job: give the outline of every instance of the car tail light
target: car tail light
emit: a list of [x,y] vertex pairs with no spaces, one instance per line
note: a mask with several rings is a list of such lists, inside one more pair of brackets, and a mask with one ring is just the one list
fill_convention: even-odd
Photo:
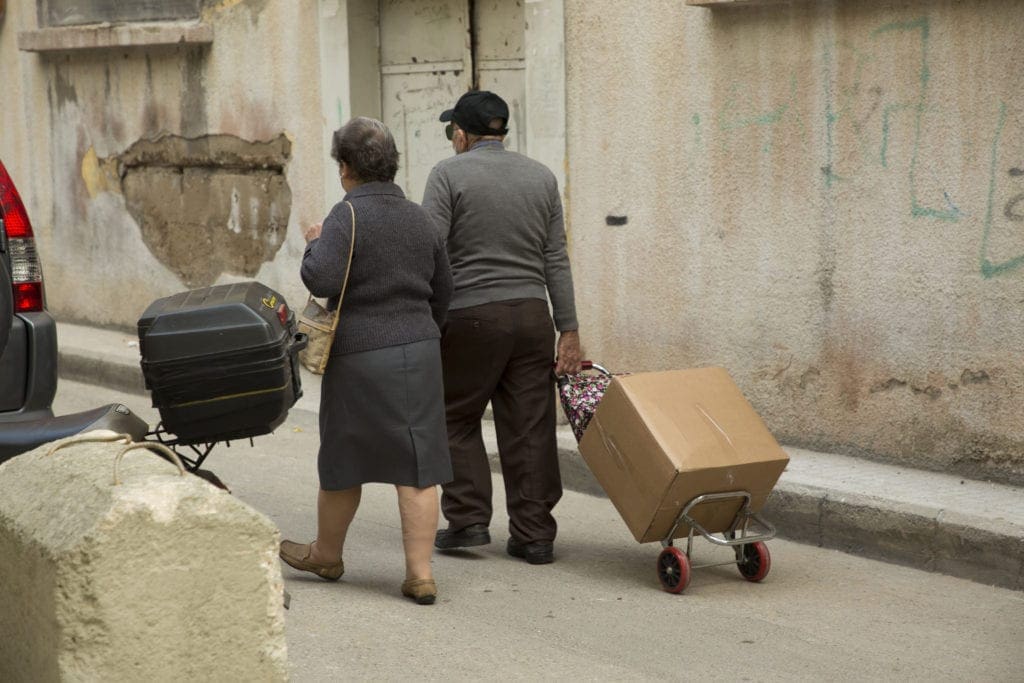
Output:
[[0,161],[0,222],[6,234],[6,241],[10,257],[13,282],[14,303],[16,312],[42,311],[44,307],[44,297],[42,271],[35,243],[32,227],[22,201],[5,167]]

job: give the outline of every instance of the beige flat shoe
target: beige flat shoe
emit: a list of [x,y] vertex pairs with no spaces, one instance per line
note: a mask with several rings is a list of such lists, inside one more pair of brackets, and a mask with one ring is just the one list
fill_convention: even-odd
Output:
[[412,599],[418,604],[425,605],[435,604],[436,599],[437,589],[434,580],[430,579],[411,579],[403,582],[401,589],[403,595]]
[[340,560],[334,564],[322,564],[310,560],[311,550],[311,544],[300,544],[284,539],[280,544],[279,557],[290,566],[299,570],[311,572],[327,580],[336,581],[344,574],[344,562]]

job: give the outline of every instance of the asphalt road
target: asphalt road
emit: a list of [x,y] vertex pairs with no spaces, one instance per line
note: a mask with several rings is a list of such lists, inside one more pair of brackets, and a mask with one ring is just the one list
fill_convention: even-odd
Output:
[[[399,596],[403,567],[397,506],[393,487],[369,484],[345,549],[346,575],[333,584],[285,567],[283,571],[292,604],[286,615],[290,667],[294,681],[425,679],[767,680],[1024,681],[1024,594],[781,540],[771,541],[772,571],[761,585],[743,581],[733,565],[696,570],[687,592],[676,597],[659,590],[654,568],[658,544],[637,545],[608,500],[567,491],[555,512],[561,526],[554,565],[532,566],[505,555],[506,517],[499,511],[492,526],[493,544],[478,551],[435,557],[440,602],[431,607],[418,606]],[[214,450],[207,463],[239,497],[274,520],[286,538],[305,542],[315,533],[316,451],[318,440],[314,413],[295,409],[276,434]],[[155,422],[147,397],[122,395],[102,388],[62,381],[54,409],[64,413],[118,400]],[[729,553],[699,541],[695,562],[729,558]],[[503,511],[500,479],[495,479],[496,510]]]

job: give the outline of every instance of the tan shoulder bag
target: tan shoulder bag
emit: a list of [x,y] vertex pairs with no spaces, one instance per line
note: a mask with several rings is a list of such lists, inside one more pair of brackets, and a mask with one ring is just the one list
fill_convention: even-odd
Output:
[[352,218],[351,240],[349,254],[337,308],[333,312],[329,311],[310,294],[298,322],[298,331],[308,336],[308,344],[299,354],[299,361],[311,372],[322,375],[326,369],[339,322],[341,308],[347,286],[354,250],[356,223],[354,208],[350,202],[345,202],[349,206]]

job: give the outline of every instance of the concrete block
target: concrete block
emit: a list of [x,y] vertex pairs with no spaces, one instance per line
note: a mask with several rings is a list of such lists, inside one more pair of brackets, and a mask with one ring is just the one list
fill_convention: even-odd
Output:
[[79,443],[47,456],[48,445],[0,465],[0,650],[0,680],[233,680],[276,681],[288,678],[283,612],[283,585],[277,556],[279,532],[267,518],[232,496],[191,475],[183,475],[173,465],[146,451],[129,452],[120,465],[120,484],[114,485],[114,459],[123,444]]

